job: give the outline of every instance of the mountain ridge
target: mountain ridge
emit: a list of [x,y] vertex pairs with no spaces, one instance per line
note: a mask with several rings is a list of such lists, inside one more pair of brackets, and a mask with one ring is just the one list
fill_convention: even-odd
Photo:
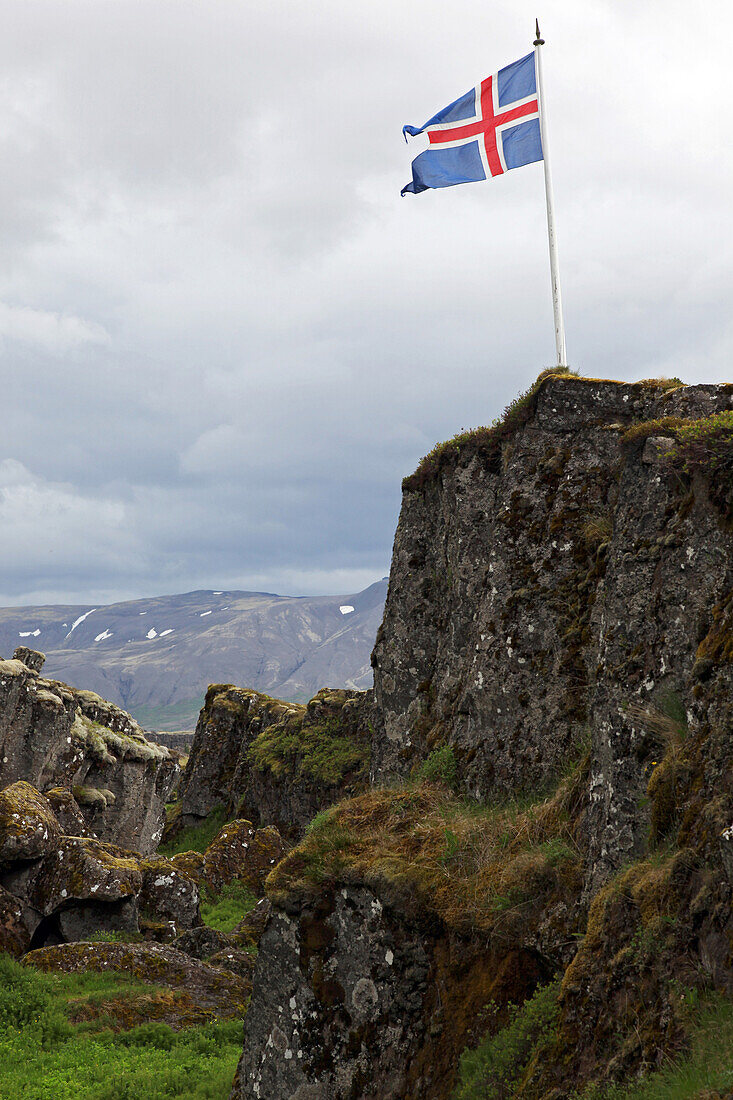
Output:
[[273,593],[232,590],[203,590],[95,606],[70,604],[0,608],[0,653],[9,655],[22,643],[44,651],[48,673],[57,679],[82,683],[131,712],[146,728],[193,729],[208,683],[225,680],[253,684],[258,689],[294,701],[306,701],[323,685],[359,689],[372,685],[370,655],[383,610],[387,584],[385,577],[360,592],[325,596],[283,596]]

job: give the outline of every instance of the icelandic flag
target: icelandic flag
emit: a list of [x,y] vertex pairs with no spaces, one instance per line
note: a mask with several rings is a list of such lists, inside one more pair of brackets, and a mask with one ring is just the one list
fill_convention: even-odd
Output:
[[428,189],[484,180],[513,168],[543,159],[540,130],[534,51],[484,80],[473,89],[436,114],[421,127],[404,126],[405,139],[427,132],[429,147],[412,161],[413,179],[400,192],[417,194]]

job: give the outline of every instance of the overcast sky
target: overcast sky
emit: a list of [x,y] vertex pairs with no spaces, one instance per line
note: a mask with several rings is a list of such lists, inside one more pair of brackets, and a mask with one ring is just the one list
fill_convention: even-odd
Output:
[[731,379],[731,90],[728,5],[674,0],[452,0],[314,0],[309,5],[293,0],[0,0],[0,421],[0,603],[98,602],[201,588],[246,588],[296,594],[353,592],[387,573],[403,478],[436,441],[491,420],[554,359],[542,169],[537,163],[484,183],[399,198],[416,151],[402,142],[402,124],[418,125],[481,79],[531,50],[534,15],[540,15],[569,359],[583,373],[626,379],[675,374],[690,382]]

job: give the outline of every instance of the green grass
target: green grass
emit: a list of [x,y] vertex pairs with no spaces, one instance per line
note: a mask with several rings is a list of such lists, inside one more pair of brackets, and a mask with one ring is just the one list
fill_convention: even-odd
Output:
[[257,904],[257,898],[248,888],[238,881],[234,881],[224,886],[221,894],[214,898],[210,897],[204,898],[201,903],[201,917],[206,925],[218,931],[225,933],[231,932],[240,922]]
[[733,1087],[733,1002],[721,998],[703,1008],[698,1014],[692,1033],[691,1051],[688,1056],[672,1061],[664,1068],[639,1082],[603,1088],[586,1089],[581,1095],[584,1100],[691,1100],[706,1090],[717,1091],[727,1096]]
[[201,822],[184,828],[170,841],[161,845],[158,850],[158,854],[168,857],[187,851],[195,851],[204,853],[224,825],[228,823],[226,811],[223,806],[217,806]]
[[145,706],[135,707],[133,716],[144,729],[168,732],[192,732],[195,728],[200,711],[204,703],[203,695],[166,705],[156,706]]
[[71,1000],[103,1001],[111,996],[149,994],[155,987],[110,974],[45,975],[4,955],[0,955],[0,1096],[39,1100],[160,1100],[227,1100],[242,1045],[242,1022],[212,1023],[175,1032],[163,1023],[148,1023],[115,1033],[100,1021],[72,1024],[66,1013]]

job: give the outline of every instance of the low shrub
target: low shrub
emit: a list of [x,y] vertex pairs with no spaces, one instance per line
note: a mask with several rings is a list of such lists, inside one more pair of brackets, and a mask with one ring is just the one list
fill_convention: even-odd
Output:
[[457,780],[457,763],[453,748],[447,744],[433,750],[422,764],[420,770],[420,777],[431,782],[439,782],[451,789],[455,788]]

